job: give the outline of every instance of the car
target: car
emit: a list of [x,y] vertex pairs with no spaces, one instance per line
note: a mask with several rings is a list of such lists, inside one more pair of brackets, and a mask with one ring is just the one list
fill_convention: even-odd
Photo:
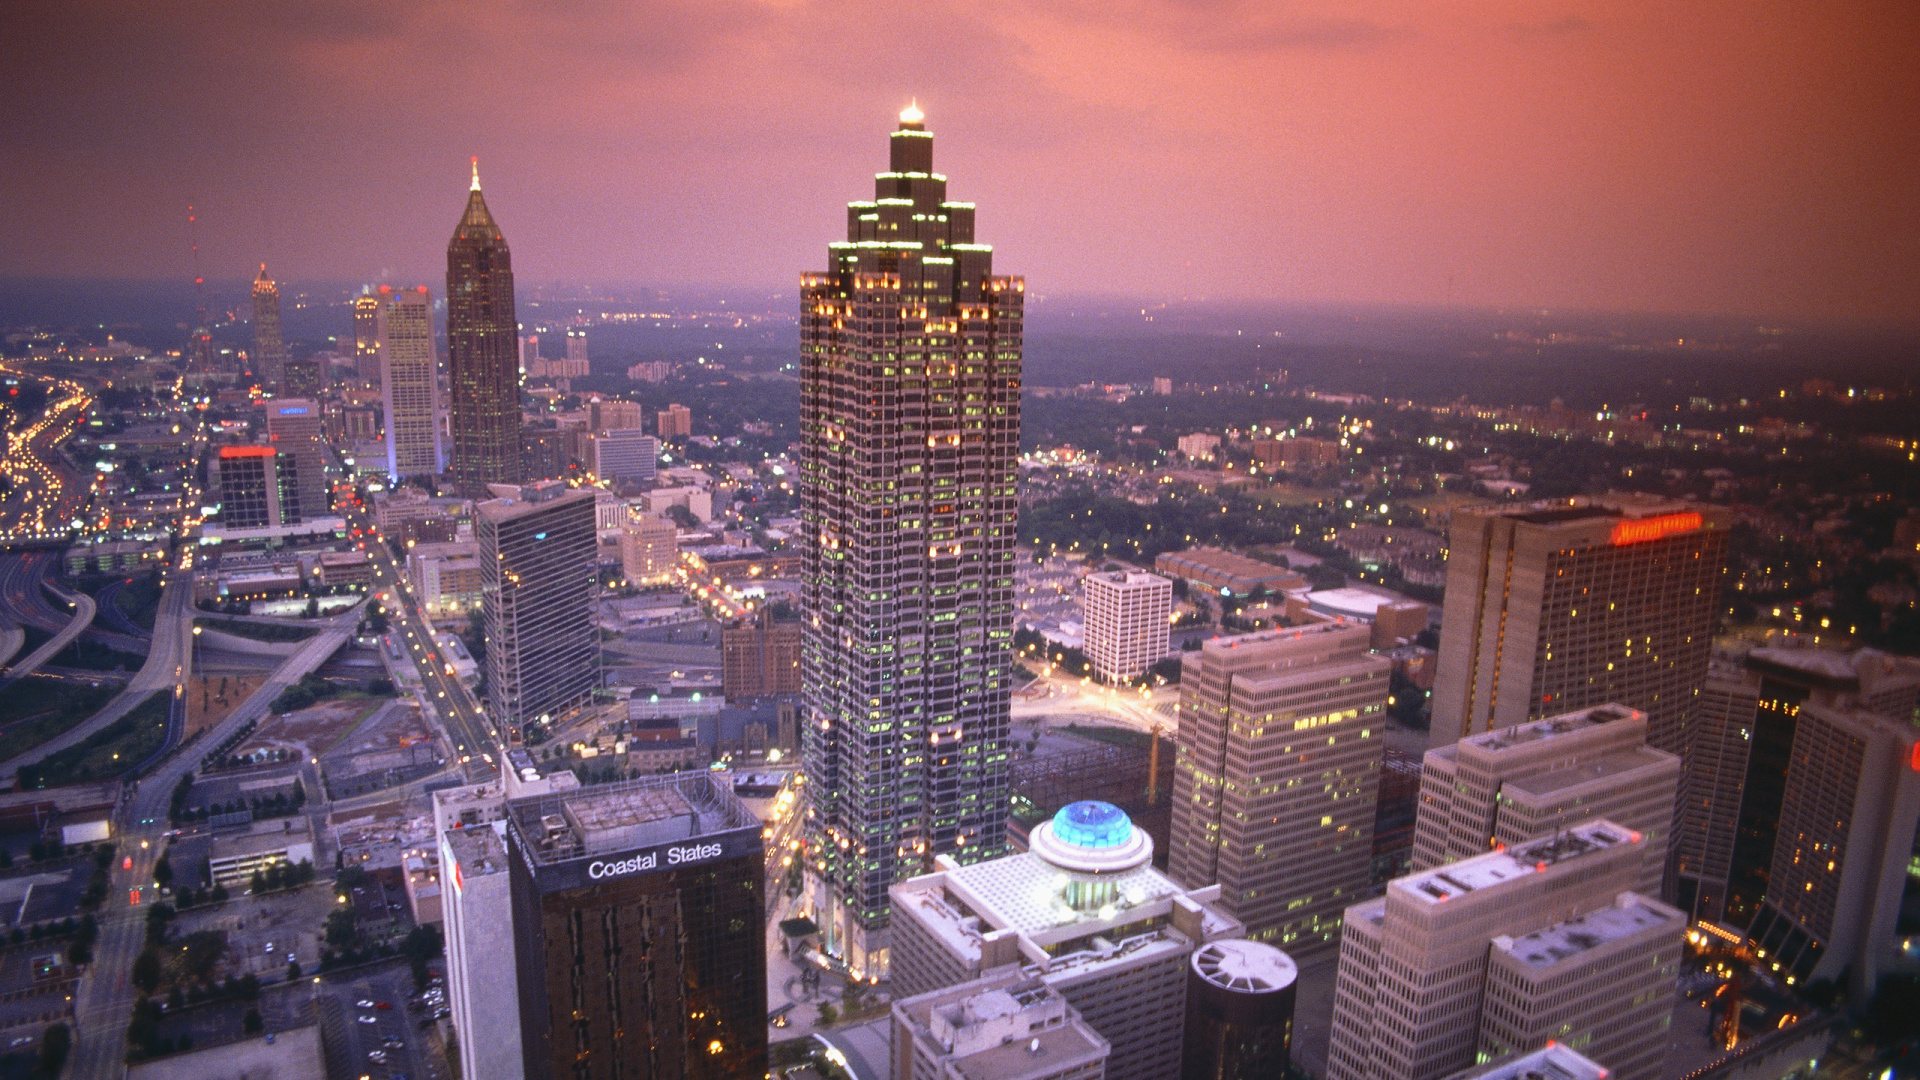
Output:
[[289,964],[296,962],[296,955],[293,951],[286,954],[286,959]]
[[371,1009],[373,1006],[373,1001],[369,999],[363,999],[355,1002],[356,1007],[364,1009]]
[[268,954],[274,953],[275,949],[274,943],[270,942],[265,944],[263,951]]
[[385,1063],[387,1056],[383,1050],[373,1050],[368,1052],[368,1059],[374,1063],[383,1064]]
[[356,1018],[358,1023],[367,1024],[373,1024],[377,1022],[375,1017],[368,1015],[361,1015]]
[[388,1011],[392,1009],[391,1002],[381,1001],[375,1004],[375,1009],[381,1011]]
[[404,1047],[404,1041],[397,1038],[388,1038],[383,1041],[383,1046],[389,1049],[398,1049]]

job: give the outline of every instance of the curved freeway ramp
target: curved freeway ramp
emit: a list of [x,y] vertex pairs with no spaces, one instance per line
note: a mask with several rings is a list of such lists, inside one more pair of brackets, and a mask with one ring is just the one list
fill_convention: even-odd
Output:
[[75,640],[93,621],[98,609],[93,598],[83,593],[69,594],[48,582],[48,586],[76,607],[72,620],[49,641],[0,678],[0,686],[28,676]]

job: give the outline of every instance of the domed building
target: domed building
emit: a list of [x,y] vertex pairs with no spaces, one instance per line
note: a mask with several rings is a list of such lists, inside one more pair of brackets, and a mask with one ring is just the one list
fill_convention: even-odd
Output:
[[1102,801],[1072,802],[1032,831],[1030,851],[965,866],[940,857],[937,871],[895,885],[890,893],[894,912],[891,978],[896,1001],[974,980],[989,970],[1013,964],[1060,993],[1111,1046],[1106,1075],[1111,1080],[1171,1076],[1179,1072],[1187,1001],[1189,956],[1207,942],[1244,937],[1244,927],[1218,905],[1219,886],[1188,890],[1152,868],[1153,840],[1117,807]]

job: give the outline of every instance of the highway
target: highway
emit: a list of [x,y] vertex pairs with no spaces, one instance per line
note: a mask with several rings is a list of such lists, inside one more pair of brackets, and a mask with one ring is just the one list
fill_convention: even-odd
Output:
[[74,613],[67,623],[47,642],[5,673],[4,678],[0,678],[0,684],[28,676],[66,647],[91,624],[97,612],[96,604],[93,598],[83,593],[70,593],[60,590],[74,605]]
[[[470,691],[451,674],[448,662],[435,641],[430,623],[422,616],[403,571],[363,506],[342,512],[350,528],[361,531],[360,544],[372,560],[375,585],[391,621],[391,634],[405,649],[420,675],[426,696],[454,748],[455,757],[470,784],[494,778],[502,756],[501,741]],[[489,763],[482,755],[492,756],[495,763]],[[484,665],[484,657],[473,658]]]
[[0,367],[0,375],[49,384],[49,394],[43,414],[23,427],[5,432],[5,450],[0,452],[0,475],[10,481],[9,490],[0,497],[0,539],[30,539],[64,535],[79,522],[85,512],[91,493],[88,483],[61,460],[57,445],[72,434],[92,399],[78,382],[39,376]]
[[[122,812],[117,835],[122,854],[133,858],[132,870],[115,868],[109,898],[99,914],[101,933],[94,963],[87,968],[75,996],[75,1047],[67,1076],[73,1080],[115,1080],[124,1075],[125,1031],[136,995],[125,976],[144,945],[145,902],[150,901],[151,870],[164,844],[170,798],[180,776],[198,766],[199,755],[189,750],[166,761],[141,780]],[[271,679],[201,739],[198,745],[215,746],[249,722],[265,716],[272,701],[304,675],[319,668],[350,639],[358,615],[350,613],[320,632],[278,669]],[[142,888],[140,906],[130,902],[135,888]]]

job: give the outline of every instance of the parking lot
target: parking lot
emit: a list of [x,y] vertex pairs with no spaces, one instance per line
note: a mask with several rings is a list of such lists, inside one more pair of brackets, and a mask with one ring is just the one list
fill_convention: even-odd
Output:
[[416,1009],[411,1001],[413,985],[410,971],[404,960],[362,969],[350,976],[329,977],[311,985],[320,1004],[331,1065],[337,1058],[343,1067],[349,1060],[356,1075],[388,1080],[446,1080],[447,1074],[429,1006]]

